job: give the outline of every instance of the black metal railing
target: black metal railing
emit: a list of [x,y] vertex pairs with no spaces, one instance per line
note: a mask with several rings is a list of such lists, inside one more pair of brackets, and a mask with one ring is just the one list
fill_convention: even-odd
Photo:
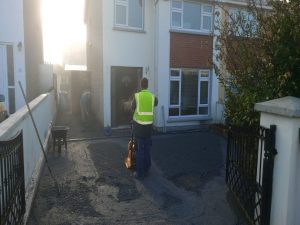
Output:
[[272,190],[273,174],[274,158],[276,154],[275,145],[275,132],[276,128],[273,124],[270,129],[262,127],[248,128],[230,126],[228,132],[227,158],[226,161],[226,182],[229,188],[237,199],[239,204],[243,210],[250,223],[256,225],[269,225],[270,214],[271,206]]
[[25,193],[24,172],[23,149],[23,143],[22,132],[19,132],[12,140],[0,142],[0,225],[10,225],[23,224],[23,218],[25,211]]

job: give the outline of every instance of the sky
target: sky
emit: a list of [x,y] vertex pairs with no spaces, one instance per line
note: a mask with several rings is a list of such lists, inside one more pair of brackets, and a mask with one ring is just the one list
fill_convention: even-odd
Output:
[[85,34],[86,36],[84,21],[83,22],[84,8],[84,0],[43,0],[42,9],[43,38],[44,46],[44,61],[55,64],[61,64],[64,50],[69,46],[76,44],[85,44]]

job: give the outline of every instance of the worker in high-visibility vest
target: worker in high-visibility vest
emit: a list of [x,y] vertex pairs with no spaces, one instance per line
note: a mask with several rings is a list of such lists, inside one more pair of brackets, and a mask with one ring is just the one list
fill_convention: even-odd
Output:
[[136,158],[136,171],[134,175],[139,179],[143,179],[148,173],[150,169],[151,165],[151,151],[150,153],[152,142],[151,138],[152,132],[152,127],[154,116],[154,107],[157,106],[158,102],[157,98],[151,92],[147,90],[148,88],[148,78],[141,78],[141,91],[135,94],[132,104],[132,110],[134,111],[133,120],[133,130],[137,145]]

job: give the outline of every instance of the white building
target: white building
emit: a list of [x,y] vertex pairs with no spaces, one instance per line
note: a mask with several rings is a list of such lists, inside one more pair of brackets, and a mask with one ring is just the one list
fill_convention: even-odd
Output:
[[18,0],[14,1],[0,0],[0,94],[5,95],[5,107],[11,115],[13,113],[24,105],[24,101],[17,81],[21,81],[23,87],[29,100],[31,100],[39,94],[39,85],[37,85],[39,70],[39,65],[43,63],[43,56],[42,33],[40,14],[40,0]]
[[[221,9],[210,1],[158,0],[86,0],[85,15],[85,22],[87,26],[87,68],[91,73],[92,105],[98,119],[105,126],[117,127],[129,124],[132,114],[126,107],[132,98],[134,92],[139,89],[139,81],[141,77],[147,77],[150,82],[149,88],[158,98],[159,102],[155,112],[155,120],[154,124],[156,127],[189,126],[222,121],[223,112],[223,106],[222,102],[224,98],[212,64],[215,54],[214,44],[216,34],[214,30],[214,12]],[[247,4],[236,1],[230,1],[226,7],[233,7],[237,4],[242,6]]]

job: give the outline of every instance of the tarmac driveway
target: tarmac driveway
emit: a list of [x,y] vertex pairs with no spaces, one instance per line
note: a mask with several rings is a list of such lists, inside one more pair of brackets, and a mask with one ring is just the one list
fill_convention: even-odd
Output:
[[160,135],[153,136],[152,156],[153,164],[149,176],[143,181],[134,179],[131,172],[124,167],[123,160],[127,153],[128,137],[120,138],[106,138],[90,141],[70,142],[67,152],[63,149],[61,153],[54,152],[50,150],[48,154],[50,166],[59,181],[60,195],[58,195],[54,184],[47,170],[44,169],[37,194],[28,223],[29,225],[42,224],[50,225],[97,224],[184,224],[215,225],[233,225],[242,224],[240,214],[234,207],[234,202],[224,182],[225,152],[226,144],[225,139],[207,131],[197,132]]

